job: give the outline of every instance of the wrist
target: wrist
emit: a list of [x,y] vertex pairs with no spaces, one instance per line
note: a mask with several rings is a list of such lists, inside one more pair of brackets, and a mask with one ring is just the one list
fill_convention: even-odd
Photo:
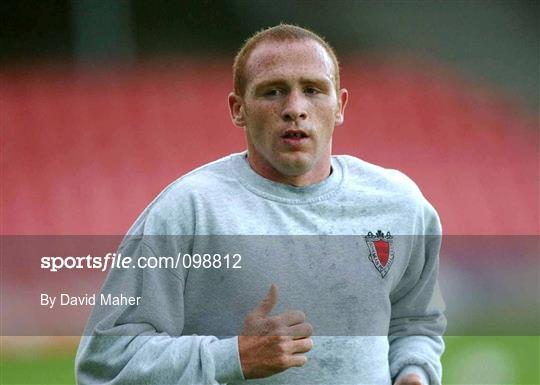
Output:
[[233,338],[220,339],[210,344],[209,349],[214,361],[215,369],[215,379],[220,383],[225,383],[236,380],[243,380],[245,379],[242,371],[239,354],[238,345],[238,337],[231,337]]

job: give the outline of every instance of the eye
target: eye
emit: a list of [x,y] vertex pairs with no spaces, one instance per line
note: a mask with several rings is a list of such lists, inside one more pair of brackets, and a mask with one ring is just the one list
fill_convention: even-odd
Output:
[[320,93],[321,91],[315,87],[308,87],[303,91],[307,94],[314,95]]
[[283,94],[282,90],[281,90],[277,88],[273,88],[266,91],[265,91],[264,95],[267,96],[271,96],[269,97],[275,96],[279,96]]

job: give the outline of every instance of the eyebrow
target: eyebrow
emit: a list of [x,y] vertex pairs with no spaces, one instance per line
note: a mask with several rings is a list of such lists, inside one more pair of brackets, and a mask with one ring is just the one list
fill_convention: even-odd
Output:
[[[279,78],[267,80],[255,85],[255,90],[271,86],[287,84],[288,82],[286,79]],[[327,85],[333,82],[329,79],[320,77],[316,78],[302,77],[300,79],[300,83],[305,84],[323,84]]]

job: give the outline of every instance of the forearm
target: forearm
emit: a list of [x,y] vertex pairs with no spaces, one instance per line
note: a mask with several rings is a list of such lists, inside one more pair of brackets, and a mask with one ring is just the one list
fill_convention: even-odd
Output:
[[218,384],[243,378],[238,355],[237,337],[220,340],[212,336],[191,336],[171,337],[166,335],[154,333],[144,333],[138,336],[84,336],[81,341],[76,360],[76,369],[77,383],[80,385],[140,383],[149,384]]
[[[110,272],[102,293],[116,295],[139,296],[143,299],[138,306],[112,306],[96,305],[81,340],[76,360],[76,372],[78,384],[106,384],[111,385],[132,383],[151,384],[216,384],[243,378],[239,358],[237,338],[219,339],[213,336],[183,335],[184,312],[183,303],[183,292],[184,284],[182,275],[169,270],[157,269],[115,269]],[[122,253],[133,258],[161,255],[156,253],[143,242],[134,241],[123,243]]]
[[421,231],[421,235],[414,236],[410,262],[404,277],[391,295],[392,307],[392,314],[389,330],[389,361],[392,377],[395,381],[407,368],[416,370],[419,378],[427,377],[427,383],[422,385],[436,385],[441,384],[442,378],[441,356],[444,350],[443,334],[445,330],[447,321],[444,314],[445,306],[438,283],[439,254],[441,242],[441,231],[439,219],[431,205],[426,207],[424,223],[425,228]]
[[422,368],[416,371],[421,378],[424,373],[428,381],[425,385],[440,385],[442,380],[442,368],[440,358],[444,350],[444,342],[442,336],[410,336],[391,338],[390,342],[389,361],[391,374],[393,381],[397,380],[398,376],[407,368],[415,367]]

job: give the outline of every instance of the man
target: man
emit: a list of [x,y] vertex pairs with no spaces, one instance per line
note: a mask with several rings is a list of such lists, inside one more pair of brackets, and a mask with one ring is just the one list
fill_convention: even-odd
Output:
[[[333,50],[323,39],[308,30],[288,25],[281,25],[261,31],[248,40],[236,57],[234,67],[234,90],[228,98],[233,123],[245,130],[248,152],[232,155],[195,170],[169,186],[148,207],[131,228],[119,251],[139,259],[185,253],[181,265],[164,269],[112,269],[102,292],[141,296],[140,306],[95,307],[79,349],[76,363],[78,383],[240,384],[250,378],[254,384],[441,384],[442,334],[445,324],[437,283],[440,226],[437,214],[407,177],[348,156],[331,157],[333,129],[342,123],[349,93],[340,87],[339,66]],[[202,269],[199,253],[233,249],[243,250],[236,262],[244,264],[240,270],[229,269],[219,253]],[[289,310],[276,310],[284,304]]]

